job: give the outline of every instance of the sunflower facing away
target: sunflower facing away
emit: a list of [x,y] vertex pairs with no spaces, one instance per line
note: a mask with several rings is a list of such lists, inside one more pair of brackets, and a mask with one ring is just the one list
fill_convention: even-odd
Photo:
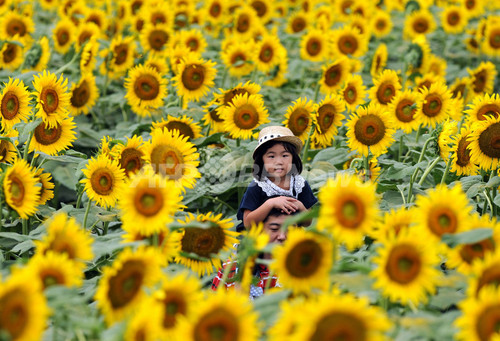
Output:
[[35,129],[33,133],[33,137],[30,142],[29,147],[29,152],[39,152],[51,155],[55,155],[61,151],[69,148],[76,139],[76,125],[73,120],[73,117],[69,116],[58,122],[57,122],[55,126],[49,127],[45,122],[41,122]]
[[[218,255],[221,251],[234,249],[234,244],[238,242],[236,238],[237,232],[229,230],[234,226],[230,219],[222,219],[222,214],[216,215],[211,213],[205,214],[200,214],[195,217],[192,213],[188,213],[183,223],[184,227],[181,242],[181,252],[175,261],[191,269],[201,276],[212,273],[214,267],[218,270],[222,265]],[[189,226],[191,222],[202,222],[209,223],[211,227],[205,228],[195,227]]]
[[285,115],[285,119],[282,123],[292,131],[294,135],[298,137],[304,143],[307,138],[313,124],[314,115],[313,117],[314,109],[314,102],[305,98],[299,98],[293,102],[293,105],[288,107]]
[[334,179],[329,179],[325,185],[320,189],[318,198],[321,203],[317,227],[321,230],[327,230],[332,232],[335,240],[340,243],[345,245],[350,250],[362,245],[364,236],[370,234],[378,213],[378,200],[375,191],[375,185],[370,182],[363,183],[356,175],[340,174]]
[[124,180],[125,176],[124,172],[116,161],[112,161],[106,156],[101,154],[96,158],[92,157],[86,166],[82,171],[86,178],[80,181],[86,186],[84,188],[90,200],[96,201],[99,206],[106,207],[114,207],[117,199],[121,197],[124,185]]
[[500,146],[498,142],[500,138],[500,117],[495,118],[489,115],[484,120],[474,123],[471,128],[471,133],[467,136],[467,141],[471,143],[467,147],[470,151],[471,162],[479,165],[482,169],[487,170],[496,169],[500,163]]
[[196,139],[202,137],[201,128],[197,122],[193,122],[193,118],[186,115],[175,117],[168,114],[167,120],[163,119],[160,121],[152,123],[152,129],[157,129],[178,130],[181,136],[188,137],[188,140]]
[[374,78],[378,77],[379,74],[383,71],[386,66],[388,57],[387,46],[385,43],[381,43],[376,49],[371,62],[370,73]]
[[56,75],[45,69],[41,74],[34,76],[33,87],[36,89],[34,93],[36,101],[36,116],[41,117],[49,128],[56,127],[68,114],[68,107],[69,109],[71,95],[67,90],[67,85],[68,79],[61,76],[58,80]]
[[76,116],[80,114],[87,114],[94,106],[99,96],[99,91],[96,84],[96,80],[95,76],[91,73],[83,73],[79,81],[73,84],[70,90],[71,95],[69,108],[73,116]]
[[345,117],[342,113],[346,109],[342,98],[338,95],[332,95],[327,96],[324,100],[319,103],[316,109],[315,128],[314,132],[311,138],[318,145],[324,147],[331,146],[334,137],[337,133],[338,127],[342,125],[342,121]]
[[22,122],[26,122],[29,116],[31,109],[29,105],[29,98],[30,94],[22,80],[9,78],[9,82],[3,84],[5,85],[0,94],[0,102],[1,124],[3,132],[7,132],[17,123]]
[[141,301],[146,295],[145,289],[155,284],[161,277],[161,268],[164,264],[156,249],[149,247],[142,247],[134,251],[130,248],[123,250],[116,258],[110,266],[103,268],[103,274],[99,281],[95,297],[98,307],[102,312],[108,325],[121,320],[131,314],[138,306]]
[[189,101],[199,101],[201,97],[202,97],[209,92],[210,88],[214,86],[214,80],[216,72],[215,65],[216,63],[209,60],[205,60],[199,57],[198,55],[190,53],[182,60],[178,66],[178,72],[173,79],[174,85],[177,89],[178,96],[182,96],[183,100],[187,103]]
[[44,173],[42,168],[38,168],[35,174],[40,185],[41,190],[40,191],[40,198],[38,202],[38,206],[44,205],[47,201],[52,199],[54,196],[54,192],[53,190],[55,186],[53,182],[51,181],[53,176],[49,173]]

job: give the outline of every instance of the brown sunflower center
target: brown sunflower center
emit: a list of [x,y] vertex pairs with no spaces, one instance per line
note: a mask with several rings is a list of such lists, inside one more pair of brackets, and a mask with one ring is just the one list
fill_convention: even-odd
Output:
[[298,17],[293,20],[291,24],[291,28],[294,33],[297,33],[302,31],[306,28],[307,24],[304,18]]
[[91,185],[93,190],[99,195],[105,196],[110,194],[113,190],[114,186],[114,177],[111,171],[107,168],[99,168],[92,173],[90,180]]
[[359,341],[368,340],[367,331],[367,327],[364,322],[357,317],[347,312],[335,311],[327,314],[319,320],[314,328],[314,332],[309,340],[314,341],[326,340]]
[[144,74],[137,77],[137,78],[134,84],[134,91],[137,97],[142,100],[152,100],[157,98],[160,92],[160,83],[158,79],[152,75],[148,74]]
[[440,96],[436,94],[430,93],[432,94],[427,95],[424,102],[422,106],[422,111],[424,115],[431,118],[437,116],[442,110],[442,101]]
[[249,104],[245,104],[235,109],[233,117],[234,122],[237,127],[241,129],[250,130],[255,128],[258,124],[259,118],[259,114],[257,110],[253,105]]
[[459,98],[463,97],[466,88],[466,84],[462,83],[461,83],[457,85],[456,85],[454,89],[451,91],[452,97],[453,98]]
[[195,37],[191,37],[186,43],[186,44],[192,52],[193,51],[197,51],[200,45],[199,39]]
[[245,66],[245,65],[247,61],[247,56],[244,54],[246,53],[240,52],[238,51],[231,56],[231,63],[232,67],[238,68],[241,67]]
[[487,116],[491,116],[497,119],[500,114],[500,109],[499,105],[491,103],[492,104],[486,104],[480,107],[476,115],[478,120],[485,120]]
[[473,77],[473,89],[475,93],[483,93],[486,86],[487,77],[488,75],[486,70],[481,70],[481,71],[474,74]]
[[151,23],[155,24],[155,25],[163,23],[166,23],[167,21],[166,17],[164,13],[154,12],[156,13],[152,13],[151,18]]
[[397,119],[402,122],[407,123],[413,121],[416,110],[417,109],[412,106],[416,103],[408,99],[403,99],[397,104],[396,108],[395,113]]
[[261,47],[259,55],[259,60],[265,63],[267,63],[272,60],[274,55],[274,51],[271,45],[266,43]]
[[25,23],[21,20],[16,18],[13,18],[8,22],[6,26],[6,30],[9,36],[15,36],[16,34],[22,37],[26,34],[27,30]]
[[156,215],[160,212],[164,205],[164,199],[161,192],[156,188],[149,187],[145,187],[138,190],[134,197],[134,207],[138,213],[142,215],[147,217],[151,217]]
[[351,194],[346,194],[338,203],[336,210],[336,215],[337,219],[342,226],[346,228],[353,229],[357,229],[365,219],[366,214],[364,205],[362,201],[358,196]]
[[239,94],[250,94],[246,89],[240,88],[235,88],[228,91],[224,94],[224,105],[231,103],[234,97]]
[[487,156],[493,158],[500,158],[500,123],[494,123],[485,129],[480,135],[478,141],[481,152]]
[[168,329],[173,328],[176,324],[177,318],[176,314],[186,315],[187,311],[187,303],[182,293],[177,290],[165,290],[165,298],[162,302],[165,307],[165,313],[163,321],[163,327]]
[[434,206],[429,213],[427,220],[430,231],[434,234],[439,237],[446,233],[456,233],[458,226],[458,221],[456,213],[453,210],[446,206]]
[[175,148],[171,146],[165,145],[157,145],[151,153],[151,162],[156,168],[158,174],[166,175],[171,179],[176,180],[180,179],[183,175],[183,163],[184,159],[180,151]]
[[214,121],[219,123],[224,121],[220,116],[218,113],[218,109],[216,108],[214,109],[209,111],[210,118]]
[[169,39],[169,33],[165,31],[160,29],[156,29],[151,31],[148,37],[148,40],[149,44],[153,50],[158,51],[162,51],[166,45]]
[[45,146],[51,145],[55,143],[60,140],[62,133],[62,129],[59,123],[56,127],[50,128],[43,122],[35,128],[34,133],[34,137],[37,142]]
[[335,87],[333,86],[339,85],[339,83],[341,79],[343,70],[342,69],[341,65],[333,65],[325,71],[324,76],[326,85],[330,87]]
[[127,176],[132,173],[135,173],[142,168],[143,164],[144,164],[143,157],[144,154],[139,150],[135,148],[127,148],[122,151],[120,159],[120,166],[125,172]]
[[376,144],[381,141],[384,137],[386,132],[386,128],[384,123],[381,118],[376,115],[372,114],[368,114],[359,118],[355,124],[354,128],[354,132],[357,140],[363,144],[367,146],[371,146]]
[[336,113],[336,111],[335,107],[331,104],[325,104],[318,108],[318,123],[320,128],[323,133],[327,131],[332,125],[333,124]]
[[385,19],[377,19],[376,24],[375,22],[375,27],[380,31],[384,30],[387,26],[387,23]]
[[499,30],[498,28],[491,31],[489,37],[489,46],[495,49],[499,49],[500,47],[500,28]]
[[194,138],[194,132],[192,128],[191,128],[189,124],[179,121],[171,121],[167,123],[165,127],[170,131],[177,130],[179,131],[180,135],[188,137],[190,139]]
[[358,47],[358,41],[356,37],[352,35],[348,34],[347,34],[340,37],[337,43],[338,48],[340,52],[346,55],[351,54],[353,54],[357,51]]
[[61,46],[65,46],[70,40],[70,32],[64,28],[60,28],[56,33],[56,39],[59,45]]
[[120,44],[114,47],[114,58],[115,56],[114,63],[117,65],[122,65],[127,59],[127,57],[129,53],[129,48],[127,44]]
[[4,140],[0,140],[0,162],[5,162],[7,161],[7,157],[9,153],[9,142]]
[[25,187],[23,183],[22,179],[18,178],[15,174],[11,174],[9,178],[11,182],[9,193],[10,191],[10,194],[11,200],[15,206],[22,206],[25,196]]
[[285,265],[288,273],[295,278],[302,278],[300,279],[309,278],[315,275],[320,267],[322,258],[325,256],[321,247],[315,240],[307,239],[296,244],[289,252],[286,258]]
[[195,64],[187,65],[182,73],[182,82],[185,88],[191,91],[197,90],[203,86],[205,78],[205,69],[203,65]]
[[0,297],[0,330],[7,332],[7,337],[14,340],[23,335],[26,331],[32,318],[28,305],[32,304],[26,300],[26,294],[19,289],[15,288],[12,290],[4,293],[3,297]]
[[212,3],[211,7],[210,5],[209,13],[212,17],[216,18],[220,16],[222,11],[221,6],[220,4],[215,2],[216,3]]
[[478,282],[476,294],[477,295],[484,286],[491,285],[497,288],[500,284],[500,274],[499,265],[500,264],[496,263],[485,269],[481,274],[478,280]]
[[465,7],[470,10],[475,8],[477,3],[476,4],[476,0],[466,0],[465,3]]
[[343,96],[346,102],[350,103],[348,104],[352,104],[356,101],[357,97],[357,90],[355,86],[350,84],[345,88],[344,92],[344,96]]
[[447,21],[450,26],[453,26],[457,25],[460,21],[460,14],[456,12],[449,12],[447,16]]
[[217,254],[224,246],[225,239],[226,239],[224,231],[220,226],[214,226],[209,228],[201,228],[191,227],[185,228],[185,233],[181,241],[182,251],[189,253],[194,253],[201,257],[210,258],[212,254]]
[[41,93],[40,96],[40,101],[42,104],[43,110],[48,114],[50,114],[54,112],[58,109],[59,105],[59,96],[56,90],[51,88],[44,88]]
[[68,236],[64,234],[56,234],[55,238],[52,241],[47,249],[47,251],[53,251],[57,253],[65,254],[67,255],[69,259],[75,259],[76,257],[77,249],[76,251],[76,246],[69,240],[69,236]]
[[2,55],[4,63],[7,64],[8,64],[15,60],[19,52],[18,47],[19,46],[11,43],[7,43],[7,46]]
[[308,40],[306,46],[306,50],[309,55],[314,57],[321,53],[322,49],[322,41],[317,38],[312,38]]
[[351,10],[352,5],[353,7],[354,1],[350,0],[343,0],[340,6],[341,10],[342,13],[348,15],[346,14],[350,14]]
[[240,332],[240,328],[238,320],[234,313],[222,307],[215,307],[197,320],[194,326],[193,336],[195,341],[218,341],[222,340],[226,341],[233,340],[237,340],[241,338]]
[[422,18],[419,18],[414,21],[413,26],[414,31],[420,34],[423,34],[427,32],[429,28],[429,23],[426,19]]
[[492,339],[493,335],[498,335],[500,332],[500,305],[492,301],[487,307],[483,308],[475,319],[475,330],[480,341],[487,341]]
[[257,1],[252,1],[251,5],[255,10],[258,16],[261,17],[265,16],[268,11],[268,8],[265,2],[264,1],[256,0]]
[[486,252],[495,250],[495,244],[492,239],[485,239],[485,240],[472,244],[467,244],[462,246],[460,250],[460,255],[462,260],[468,264],[472,264],[475,259],[483,259]]
[[85,106],[88,102],[90,98],[91,93],[89,83],[85,79],[81,84],[77,86],[73,89],[71,98],[70,100],[73,107],[80,108]]
[[394,84],[391,82],[383,82],[379,87],[377,91],[377,98],[380,103],[384,105],[388,104],[396,94],[396,90]]
[[2,99],[1,106],[1,113],[4,119],[8,120],[12,120],[13,119],[18,115],[20,106],[19,99],[15,92],[11,91],[8,91],[4,96]]
[[242,13],[238,18],[235,26],[237,31],[240,33],[244,33],[248,31],[250,28],[251,21],[249,16],[245,13]]
[[64,275],[58,270],[53,268],[51,269],[44,269],[40,274],[40,278],[43,284],[44,289],[51,286],[56,285],[62,285],[66,284],[66,281]]
[[117,271],[117,273],[109,279],[109,287],[107,295],[113,309],[118,309],[124,307],[132,301],[137,295],[141,287],[144,280],[145,272],[147,265],[140,261],[136,260],[128,260],[123,264],[121,269]]
[[467,148],[471,142],[467,141],[467,137],[462,137],[459,142],[458,144],[457,151],[457,160],[456,162],[458,166],[464,167],[470,164],[470,150]]
[[406,244],[402,244],[396,246],[390,251],[385,268],[387,274],[391,280],[400,284],[407,284],[412,282],[420,274],[422,265],[421,256],[417,250],[415,249],[413,245]]
[[304,133],[307,129],[309,125],[310,119],[310,113],[304,108],[296,108],[290,115],[288,125],[290,130],[293,132],[295,136],[299,136]]

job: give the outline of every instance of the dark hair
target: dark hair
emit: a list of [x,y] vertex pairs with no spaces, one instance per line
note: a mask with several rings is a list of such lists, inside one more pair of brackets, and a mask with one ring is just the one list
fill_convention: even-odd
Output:
[[284,141],[275,140],[271,140],[263,144],[256,150],[254,156],[253,175],[259,182],[265,174],[265,171],[263,157],[267,150],[271,148],[277,144],[282,144],[286,151],[292,154],[292,174],[301,174],[303,167],[302,162],[298,154],[296,146],[291,143]]

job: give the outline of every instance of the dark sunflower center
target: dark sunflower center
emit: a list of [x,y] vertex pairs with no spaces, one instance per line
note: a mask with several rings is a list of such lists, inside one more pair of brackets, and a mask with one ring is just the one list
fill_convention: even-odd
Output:
[[350,54],[354,54],[357,51],[358,47],[358,41],[356,37],[351,35],[342,35],[338,41],[338,48],[340,52],[346,55]]
[[165,308],[165,313],[163,321],[163,327],[168,329],[173,328],[176,324],[177,318],[176,314],[186,315],[187,311],[187,303],[182,293],[175,290],[169,290],[165,292],[165,298],[163,301]]
[[25,23],[21,20],[16,18],[13,18],[7,23],[6,28],[8,35],[13,37],[17,34],[22,37],[26,34],[27,30]]
[[354,132],[357,140],[363,144],[367,146],[371,146],[376,144],[382,140],[385,136],[386,128],[384,123],[381,118],[373,114],[369,114],[359,118],[355,124],[354,128]]
[[273,59],[274,52],[272,46],[271,46],[268,44],[264,44],[261,49],[259,55],[259,60],[265,63],[267,63]]
[[135,260],[128,260],[123,264],[121,269],[113,276],[109,280],[109,289],[107,295],[113,309],[118,309],[124,307],[134,299],[140,290],[141,287],[144,280],[146,266],[143,262]]
[[151,15],[151,22],[155,24],[166,23],[167,21],[165,15],[162,13],[161,13],[156,12]]
[[379,19],[377,20],[375,25],[377,29],[381,31],[383,30],[387,27],[387,23],[385,19]]
[[8,91],[4,96],[2,99],[1,106],[1,113],[4,119],[8,120],[12,120],[13,119],[18,115],[20,106],[18,97],[17,96],[14,91]]
[[402,122],[406,123],[410,122],[414,120],[414,115],[416,111],[416,108],[413,108],[414,102],[408,99],[403,99],[397,104],[395,114],[398,120]]
[[137,96],[142,100],[152,100],[157,98],[160,92],[160,83],[158,79],[152,75],[147,74],[143,74],[137,78],[134,84],[134,91]]
[[293,32],[296,33],[300,32],[304,30],[306,26],[306,21],[302,18],[298,17],[300,18],[295,18],[292,22],[291,27]]
[[418,33],[422,34],[427,32],[429,28],[429,24],[428,21],[423,18],[419,18],[414,22],[413,27],[414,31]]
[[236,52],[231,58],[231,66],[237,68],[242,67],[246,64],[247,58],[247,57],[244,53],[240,52]]
[[474,74],[473,87],[474,92],[477,93],[483,93],[486,86],[487,77],[488,75],[486,70],[481,70],[481,71]]
[[164,199],[161,192],[157,188],[148,187],[147,188],[143,188],[137,191],[134,198],[134,206],[137,212],[142,215],[148,217],[155,216],[160,212],[164,205]]
[[114,57],[115,55],[114,63],[117,65],[122,65],[127,59],[128,54],[129,52],[129,48],[127,44],[121,44],[114,47]]
[[9,178],[11,179],[10,194],[11,200],[15,206],[22,206],[25,196],[25,187],[23,183],[22,179],[18,178],[15,174],[11,174]]
[[322,43],[319,39],[315,38],[312,38],[308,40],[306,45],[306,49],[309,55],[314,57],[321,53],[322,47]]
[[209,11],[210,15],[215,18],[219,17],[221,13],[221,5],[218,3],[213,3],[210,8]]
[[485,129],[480,135],[478,141],[481,152],[487,156],[491,158],[500,158],[500,123],[494,123]]
[[257,0],[252,2],[251,5],[255,10],[256,11],[258,16],[261,17],[265,16],[268,10],[266,3],[262,1]]
[[486,104],[480,107],[478,111],[477,112],[476,116],[478,120],[485,120],[487,116],[491,116],[497,119],[500,114],[500,107],[496,104],[490,103],[492,104]]
[[309,239],[300,242],[291,249],[286,257],[285,266],[288,273],[295,278],[305,279],[315,275],[320,267],[322,262],[322,258],[325,256],[321,247],[316,241]]
[[460,255],[462,260],[468,264],[472,264],[475,259],[483,259],[486,252],[495,250],[495,244],[492,239],[485,239],[485,240],[472,244],[467,244],[462,246],[460,250]]
[[255,128],[258,124],[259,119],[259,115],[256,109],[253,105],[249,104],[245,104],[235,109],[233,119],[236,126],[241,129],[250,130]]
[[216,108],[217,109],[210,110],[209,114],[211,119],[216,122],[220,122],[219,123],[224,121],[220,116],[218,113],[218,109]]
[[475,8],[476,6],[476,1],[474,0],[468,0],[464,2],[466,3],[465,4],[466,8],[470,10]]
[[193,51],[197,51],[199,47],[200,44],[197,38],[193,37],[194,38],[189,39],[186,44],[192,52]]
[[51,286],[56,285],[62,285],[66,282],[63,274],[59,271],[55,269],[47,269],[41,273],[40,277],[42,281],[44,289]]
[[432,208],[428,216],[428,225],[432,233],[439,237],[446,233],[455,233],[458,227],[458,220],[455,212],[448,207],[444,206],[437,206]]
[[18,46],[14,44],[10,43],[7,43],[7,47],[6,48],[3,52],[3,59],[4,63],[8,64],[15,60],[18,54]]
[[110,194],[113,190],[114,186],[114,177],[110,170],[106,168],[100,168],[93,172],[91,176],[90,181],[92,188],[97,194],[105,196]]
[[201,257],[210,258],[212,254],[216,254],[224,247],[225,237],[224,230],[218,226],[207,228],[201,228],[189,227],[185,229],[185,233],[181,241],[182,251],[189,253],[194,253]]
[[357,97],[357,92],[356,87],[352,85],[348,85],[344,91],[344,98],[349,104],[353,104],[356,101]]
[[202,65],[196,64],[187,65],[182,73],[182,82],[185,88],[191,91],[197,90],[203,86],[205,78],[205,69]]
[[408,284],[415,280],[421,272],[422,263],[421,256],[417,250],[415,249],[413,245],[404,244],[396,246],[390,251],[385,268],[387,274],[391,280],[400,284]]
[[63,29],[61,29],[56,32],[56,38],[60,46],[64,46],[69,42],[70,38],[70,34],[67,30]]
[[346,194],[342,200],[338,203],[338,207],[336,209],[337,219],[342,226],[351,229],[356,229],[362,224],[365,219],[366,213],[364,204],[358,196]]
[[26,296],[19,288],[15,288],[12,290],[4,293],[4,295],[0,297],[0,330],[7,332],[7,337],[13,339],[17,339],[25,333],[32,317],[29,310],[28,305],[31,303],[27,301]]
[[316,325],[314,329],[314,332],[310,339],[312,341],[330,340],[341,341],[359,341],[368,340],[369,338],[367,334],[367,327],[364,321],[360,320],[358,317],[346,312],[334,311],[321,318]]
[[234,88],[234,89],[227,91],[224,96],[224,105],[231,103],[235,96],[239,94],[250,94],[246,89],[240,88]]
[[165,145],[160,145],[155,147],[151,153],[151,163],[157,168],[155,168],[158,174],[166,175],[171,179],[176,180],[180,179],[183,175],[183,156],[177,149],[173,149],[173,147]]
[[49,88],[44,88],[41,93],[40,98],[40,100],[42,104],[43,110],[48,114],[50,114],[54,112],[58,109],[59,105],[59,97],[57,91],[53,89]]
[[455,98],[459,98],[463,97],[465,91],[466,85],[462,83],[459,83],[452,91],[452,97]]
[[187,124],[183,122],[179,121],[171,121],[167,123],[165,127],[170,131],[174,130],[178,130],[181,136],[186,136],[190,139],[194,138],[194,133],[192,128]]
[[500,331],[500,306],[495,302],[490,302],[489,305],[484,308],[480,311],[478,315],[475,319],[475,330],[480,341],[487,341],[492,339],[493,335],[497,335]]
[[450,26],[454,26],[458,24],[460,20],[460,15],[456,12],[450,12],[447,17],[447,21]]
[[332,125],[333,124],[336,112],[335,107],[331,104],[323,104],[318,110],[318,123],[320,127],[322,133],[326,132]]
[[81,84],[73,89],[71,98],[70,100],[73,107],[79,108],[84,107],[88,102],[90,98],[91,93],[89,84],[85,79]]
[[236,30],[240,33],[244,33],[248,31],[250,27],[250,19],[248,15],[246,14],[242,14],[238,17],[236,25]]
[[75,259],[76,257],[76,252],[75,245],[68,239],[69,237],[65,235],[61,234],[57,235],[49,246],[47,250],[48,251],[53,251],[58,253],[65,254],[67,255],[69,259]]
[[304,108],[296,108],[291,114],[289,118],[289,123],[288,121],[289,128],[294,134],[295,136],[299,136],[304,133],[307,129],[309,125],[310,119],[310,115],[308,111]]
[[166,45],[169,39],[169,34],[163,30],[157,29],[156,30],[152,30],[150,34],[149,33],[148,41],[152,49],[156,51],[162,51]]
[[422,111],[424,115],[431,118],[437,116],[442,110],[442,101],[440,96],[436,94],[430,93],[432,94],[427,95],[425,99],[424,103],[422,106]]
[[234,313],[221,307],[216,307],[200,317],[194,326],[194,341],[220,341],[239,340],[241,337],[240,332],[240,328],[238,320]]
[[388,104],[396,94],[396,90],[394,84],[390,82],[385,82],[381,84],[380,85],[377,91],[377,98],[380,103],[384,105]]
[[9,150],[9,142],[4,140],[0,140],[0,162],[5,162],[7,161],[7,157]]
[[50,128],[43,122],[35,128],[34,133],[34,137],[39,144],[46,146],[48,146],[53,144],[60,140],[62,133],[62,129],[59,123],[56,127]]
[[458,144],[457,151],[457,160],[456,162],[458,166],[464,167],[470,164],[470,152],[468,148],[470,141],[467,141],[467,137],[462,137],[464,138],[461,138]]
[[490,48],[491,47],[495,49],[499,49],[500,47],[500,29],[495,29],[497,30],[492,30],[492,32],[490,32],[489,41]]

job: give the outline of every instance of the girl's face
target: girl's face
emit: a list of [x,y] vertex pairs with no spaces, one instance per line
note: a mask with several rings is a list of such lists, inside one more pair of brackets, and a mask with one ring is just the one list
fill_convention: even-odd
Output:
[[292,163],[293,157],[291,153],[287,151],[281,143],[277,143],[266,151],[263,156],[263,161],[265,170],[269,178],[284,178],[291,171],[292,167]]

